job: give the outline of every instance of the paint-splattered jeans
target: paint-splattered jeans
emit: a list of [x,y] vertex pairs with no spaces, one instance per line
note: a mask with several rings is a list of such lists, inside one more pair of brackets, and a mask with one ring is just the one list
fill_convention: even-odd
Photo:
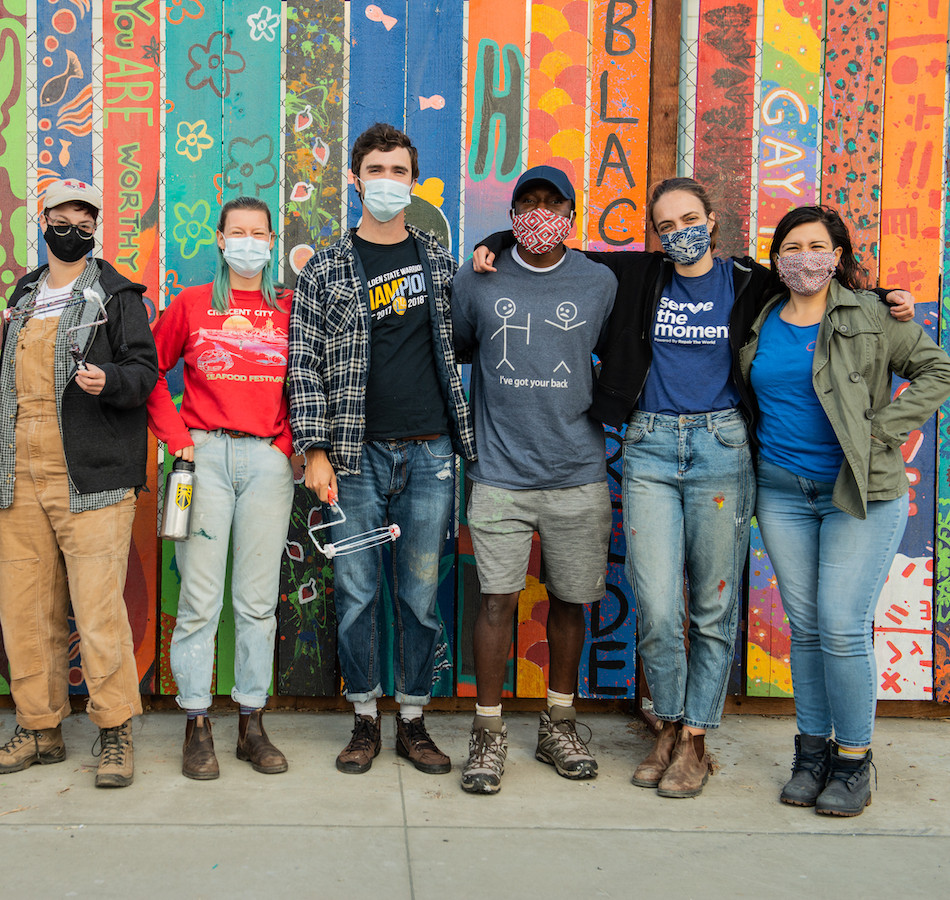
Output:
[[818,482],[797,475],[760,457],[758,468],[757,520],[772,564],[791,629],[791,667],[798,731],[823,738],[833,736],[844,747],[863,748],[871,743],[876,705],[877,677],[872,641],[872,627],[876,604],[903,535],[908,516],[909,496],[867,503],[867,519],[857,519],[832,505],[833,483]]
[[[755,496],[755,484],[746,426],[740,412],[728,410],[710,413],[674,416],[635,412],[629,421],[624,443],[623,510],[627,545],[626,572],[636,596],[639,651],[657,717],[699,728],[718,728],[734,655],[741,577],[748,551],[750,522]],[[684,567],[689,587],[689,653],[684,646],[686,607],[684,600]]]
[[185,709],[204,709],[210,705],[216,634],[223,604],[229,542],[233,545],[231,593],[234,616],[234,687],[230,695],[237,703],[258,709],[265,706],[272,677],[281,558],[285,548],[293,495],[293,474],[288,458],[265,438],[241,437],[192,429],[195,446],[195,482],[190,539],[176,544],[176,559],[182,581],[177,616],[170,649],[170,663],[178,688],[178,704]]
[[[443,436],[427,441],[370,441],[363,445],[360,475],[342,475],[338,478],[339,502],[347,521],[331,529],[333,542],[391,523],[399,525],[402,536],[390,546],[392,554],[396,646],[393,651],[393,671],[396,700],[401,703],[423,705],[430,701],[436,649],[442,632],[436,604],[440,562],[455,495],[455,462],[450,437]],[[334,558],[334,594],[338,623],[338,649],[347,698],[351,703],[382,696],[379,621],[381,593],[387,586],[382,570],[383,551],[378,547]]]

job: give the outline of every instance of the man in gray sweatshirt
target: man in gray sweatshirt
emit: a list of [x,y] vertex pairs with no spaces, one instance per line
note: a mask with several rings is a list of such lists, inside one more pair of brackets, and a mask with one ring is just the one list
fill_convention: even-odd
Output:
[[534,532],[540,536],[549,606],[547,631],[550,659],[547,711],[541,714],[536,757],[570,779],[595,778],[598,765],[577,732],[573,700],[586,629],[584,606],[603,597],[611,520],[603,428],[586,414],[593,396],[592,356],[605,336],[617,284],[613,273],[563,245],[574,221],[575,193],[568,177],[559,169],[542,165],[523,172],[513,191],[511,215],[517,245],[499,256],[494,274],[476,274],[470,263],[461,269],[453,282],[453,322],[456,351],[462,359],[472,356],[471,394],[478,459],[466,469],[474,484],[467,514],[483,597],[473,630],[477,699],[468,760],[462,771],[462,788],[471,793],[497,793],[507,752],[507,731],[500,712],[505,668],[510,650],[512,621],[525,580]]

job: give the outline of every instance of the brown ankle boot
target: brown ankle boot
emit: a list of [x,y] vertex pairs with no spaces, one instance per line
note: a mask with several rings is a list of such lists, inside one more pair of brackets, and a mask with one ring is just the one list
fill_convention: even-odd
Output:
[[674,745],[682,726],[681,722],[662,721],[661,728],[657,733],[655,745],[650,753],[637,767],[631,780],[632,784],[641,787],[655,789],[669,766],[671,762]]
[[185,739],[183,747],[182,774],[186,777],[196,780],[212,780],[219,777],[219,769],[217,760],[215,755],[210,720],[204,715],[187,721]]
[[692,735],[683,727],[676,739],[670,764],[657,786],[657,795],[672,798],[687,798],[699,795],[708,779],[708,764],[705,753],[704,740],[705,734]]
[[276,774],[286,772],[289,767],[286,758],[273,744],[268,737],[262,723],[263,709],[258,709],[246,715],[242,713],[239,718],[239,731],[236,754],[239,760],[249,761],[255,771],[266,774]]

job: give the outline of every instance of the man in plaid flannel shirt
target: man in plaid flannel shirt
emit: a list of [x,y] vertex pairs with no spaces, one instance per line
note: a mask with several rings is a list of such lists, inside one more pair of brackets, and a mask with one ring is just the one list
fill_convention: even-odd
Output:
[[[362,222],[332,246],[315,254],[298,277],[291,319],[288,381],[295,451],[306,454],[306,484],[324,504],[337,498],[347,520],[331,528],[334,543],[390,523],[398,524],[402,535],[392,546],[396,642],[393,655],[395,694],[400,710],[396,720],[396,750],[419,770],[433,775],[448,772],[452,765],[427,734],[422,709],[429,702],[441,629],[436,603],[440,561],[454,502],[455,454],[475,459],[473,432],[454,353],[450,314],[451,282],[457,266],[449,253],[430,236],[406,224],[404,215],[418,171],[417,152],[406,134],[379,122],[356,139],[350,163],[363,208]],[[368,771],[381,746],[377,699],[382,693],[377,619],[380,552],[378,548],[334,557],[339,656],[348,700],[354,705],[355,723],[350,741],[335,761],[339,771],[356,774]]]

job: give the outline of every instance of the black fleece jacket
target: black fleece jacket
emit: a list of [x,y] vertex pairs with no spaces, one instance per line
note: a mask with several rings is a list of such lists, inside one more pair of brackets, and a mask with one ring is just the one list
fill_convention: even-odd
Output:
[[[102,369],[106,378],[102,392],[96,396],[86,393],[70,378],[61,397],[62,416],[61,428],[69,477],[81,494],[144,485],[147,479],[147,426],[146,401],[158,378],[157,355],[143,298],[146,286],[129,281],[105,261],[96,259],[100,272],[99,281],[106,295],[107,323],[88,330],[84,353],[86,360]],[[20,279],[10,300],[9,307],[17,307],[47,269],[43,267]],[[57,346],[56,353],[68,353],[68,348]],[[16,350],[4,346],[3,353]]]

